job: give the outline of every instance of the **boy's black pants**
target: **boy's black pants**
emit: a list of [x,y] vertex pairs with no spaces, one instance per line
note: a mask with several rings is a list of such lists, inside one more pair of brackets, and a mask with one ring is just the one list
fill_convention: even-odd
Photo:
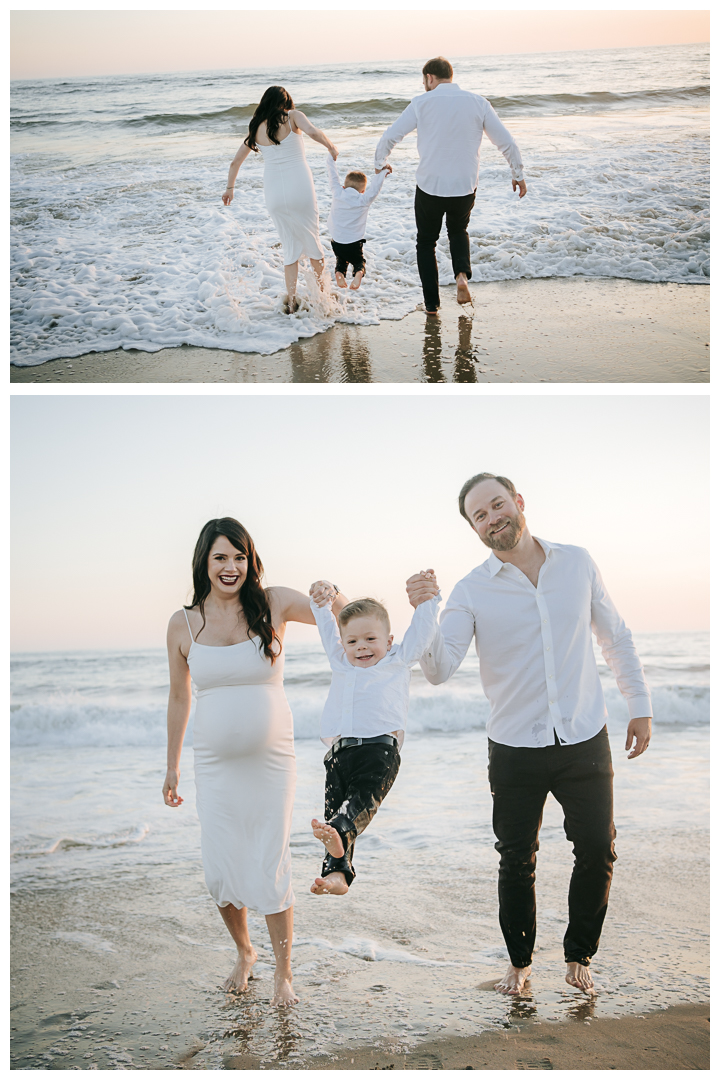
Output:
[[363,252],[363,246],[365,238],[346,245],[331,239],[331,245],[336,258],[336,271],[345,276],[349,265],[352,264],[354,275],[361,271],[365,271],[366,265]]
[[498,840],[494,847],[500,854],[499,879],[500,923],[512,965],[525,968],[531,964],[536,932],[535,881],[536,853],[539,847],[538,837],[547,793],[551,792],[563,808],[565,834],[574,846],[575,862],[568,893],[569,921],[564,940],[565,960],[587,966],[597,950],[608,903],[615,854],[614,845],[616,834],[613,821],[613,768],[606,726],[595,737],[577,744],[561,744],[556,736],[555,745],[537,748],[512,747],[489,740],[489,778],[493,799],[493,829]]
[[440,303],[438,270],[435,251],[440,234],[443,219],[445,215],[454,277],[463,271],[469,280],[472,275],[470,260],[470,244],[467,230],[475,198],[475,192],[463,196],[445,197],[428,194],[416,187],[414,208],[417,228],[416,250],[418,270],[421,281],[426,309],[430,311],[437,311]]
[[322,877],[337,871],[343,872],[349,886],[356,875],[352,863],[355,840],[367,827],[394,783],[400,766],[400,756],[397,744],[364,742],[360,745],[347,747],[336,752],[331,751],[326,755],[325,820],[335,828],[342,838],[345,853],[340,859],[326,853],[321,872]]

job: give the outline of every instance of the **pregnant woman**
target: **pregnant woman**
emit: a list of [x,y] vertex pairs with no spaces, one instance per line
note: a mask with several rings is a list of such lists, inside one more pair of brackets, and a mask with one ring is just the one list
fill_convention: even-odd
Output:
[[[283,636],[287,621],[314,623],[308,597],[288,587],[262,588],[263,567],[248,532],[233,517],[210,520],[201,531],[193,556],[193,603],[172,615],[168,629],[170,692],[168,711],[168,768],[163,790],[166,805],[178,808],[184,801],[178,793],[180,754],[191,707],[191,677],[197,688],[197,702],[194,735],[195,775],[203,863],[207,886],[237,947],[238,960],[223,988],[244,991],[257,955],[250,940],[247,921],[248,905],[265,916],[276,962],[273,1005],[286,1006],[298,1001],[292,989],[291,959],[293,910],[289,840],[295,781],[292,717],[283,689]],[[329,582],[319,584],[337,612],[346,601]]]
[[321,289],[324,257],[319,238],[319,218],[312,175],[306,161],[302,131],[325,147],[337,159],[338,151],[322,131],[318,130],[301,111],[295,109],[292,98],[282,86],[272,86],[266,90],[250,122],[248,135],[230,165],[227,188],[221,199],[226,206],[232,202],[235,182],[240,167],[252,151],[260,151],[264,160],[264,190],[267,209],[278,231],[282,244],[287,297],[287,314],[297,310],[296,291],[299,257],[308,255]]

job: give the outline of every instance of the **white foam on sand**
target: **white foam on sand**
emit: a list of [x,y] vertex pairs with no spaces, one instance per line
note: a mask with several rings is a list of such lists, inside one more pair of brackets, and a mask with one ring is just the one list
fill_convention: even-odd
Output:
[[[270,354],[341,322],[363,324],[404,317],[422,301],[415,260],[414,183],[417,155],[412,137],[392,153],[394,171],[370,211],[367,234],[368,273],[358,293],[342,290],[320,296],[305,259],[300,285],[301,310],[291,317],[282,313],[285,289],[280,242],[264,205],[261,162],[251,159],[242,168],[231,207],[223,208],[219,198],[226,161],[126,160],[73,168],[47,176],[17,154],[13,166],[14,220],[12,239],[12,362],[27,367],[57,358],[120,348],[154,351],[183,344]],[[507,164],[492,146],[483,147],[477,200],[469,228],[474,281],[560,276],[616,277],[653,282],[707,283],[709,276],[707,158],[702,116],[693,123],[655,115],[639,117],[636,125],[593,116],[591,125],[572,116],[515,121],[512,129],[527,162],[530,194],[521,201],[512,192]],[[326,226],[330,204],[323,153],[310,144],[307,156],[315,177],[323,241],[329,269],[334,267]],[[342,152],[338,169],[361,167],[371,174],[375,137],[356,135]],[[445,236],[437,249],[441,285],[454,282]]]

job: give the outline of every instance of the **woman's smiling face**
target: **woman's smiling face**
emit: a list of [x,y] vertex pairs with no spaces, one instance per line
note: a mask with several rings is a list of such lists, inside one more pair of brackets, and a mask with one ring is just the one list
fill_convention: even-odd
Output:
[[237,549],[225,536],[220,536],[214,542],[208,557],[208,574],[212,590],[221,596],[226,597],[238,594],[247,577],[248,565],[247,554]]

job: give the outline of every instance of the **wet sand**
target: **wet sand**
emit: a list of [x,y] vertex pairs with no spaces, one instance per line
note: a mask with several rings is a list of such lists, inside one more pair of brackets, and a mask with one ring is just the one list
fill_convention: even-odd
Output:
[[[596,1020],[579,1018],[574,1022],[528,1024],[525,1020],[509,1026],[504,1032],[485,1032],[475,1037],[432,1041],[404,1054],[389,1053],[380,1048],[362,1048],[341,1054],[332,1063],[315,1065],[320,1069],[457,1069],[512,1070],[522,1069],[551,1070],[709,1070],[709,1003],[679,1006],[640,1016]],[[227,1061],[227,1068],[252,1068],[240,1056]]]
[[451,286],[442,290],[441,318],[430,318],[417,310],[401,320],[366,326],[338,324],[321,334],[269,356],[187,346],[150,353],[136,350],[89,353],[71,360],[56,360],[34,367],[11,367],[11,383],[417,383],[653,382],[709,382],[709,290],[707,286],[574,277],[473,284],[474,316],[466,318],[456,303]]

